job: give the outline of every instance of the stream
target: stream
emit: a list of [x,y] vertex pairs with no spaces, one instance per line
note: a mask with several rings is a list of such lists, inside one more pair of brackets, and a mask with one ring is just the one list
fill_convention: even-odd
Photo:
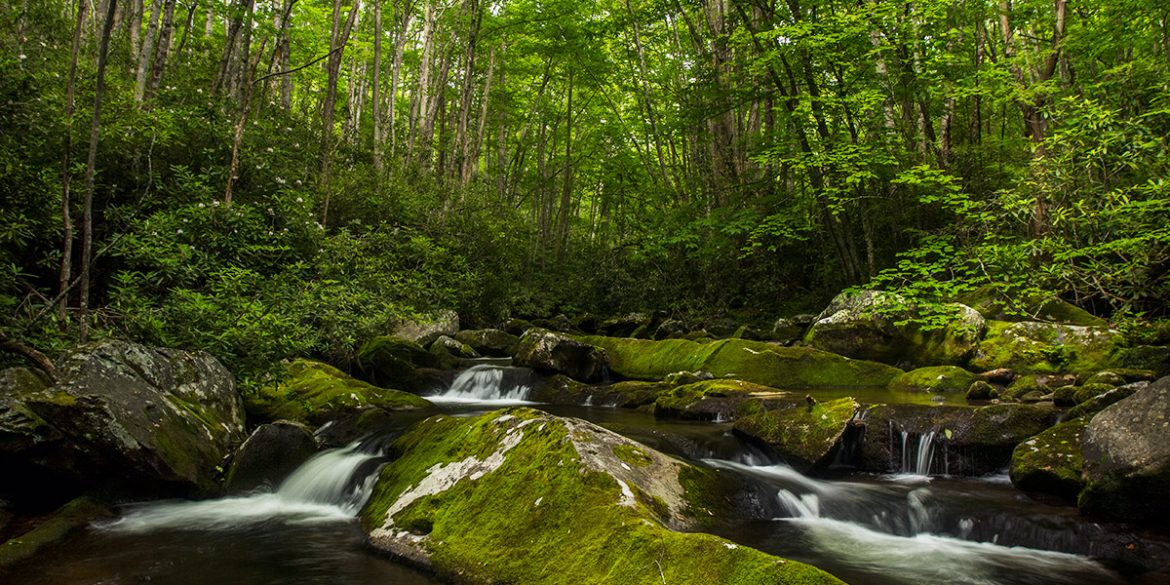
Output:
[[[956,584],[961,585],[1098,584],[1148,583],[1123,576],[1092,559],[1105,547],[1131,537],[1123,528],[1102,526],[1082,519],[1074,507],[1041,504],[1014,489],[1004,474],[967,479],[926,475],[933,467],[922,448],[902,466],[907,473],[892,475],[851,474],[828,480],[809,478],[732,434],[730,424],[657,420],[652,416],[632,410],[592,406],[533,405],[553,414],[587,419],[654,448],[698,464],[726,470],[776,493],[775,517],[734,526],[719,536],[774,554],[819,566],[850,583],[872,585]],[[93,526],[67,546],[42,555],[21,568],[14,583],[55,585],[158,583],[179,585],[201,583],[321,583],[427,585],[441,583],[428,576],[368,552],[355,516],[372,489],[372,474],[383,460],[378,440],[318,453],[273,491],[199,502],[167,501],[125,506],[118,519]],[[463,416],[527,402],[529,371],[485,362],[462,373],[447,389],[430,399],[451,415]]]

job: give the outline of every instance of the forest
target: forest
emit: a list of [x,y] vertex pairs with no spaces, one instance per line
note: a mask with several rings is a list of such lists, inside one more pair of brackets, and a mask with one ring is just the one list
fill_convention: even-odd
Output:
[[[467,399],[470,386],[513,384],[529,401],[627,407],[662,418],[724,423],[813,476],[830,466],[824,453],[793,455],[778,432],[796,422],[740,423],[776,411],[762,387],[808,392],[807,407],[846,430],[825,440],[844,451],[870,404],[893,400],[871,388],[930,390],[902,402],[976,411],[1039,404],[1080,412],[1076,443],[1093,413],[1138,387],[1170,372],[1170,6],[1156,0],[595,0],[8,0],[0,8],[0,366],[54,383],[77,374],[76,357],[94,344],[130,342],[174,352],[207,352],[240,389],[249,428],[287,418],[321,433],[336,418],[318,416],[317,394],[297,395],[306,413],[277,406],[272,393],[323,379]],[[921,429],[890,413],[889,463],[926,477],[941,475],[928,447],[963,442],[970,420],[935,416]],[[23,411],[0,391],[0,465],[48,465],[14,437],[73,434],[35,406]],[[1088,466],[1040,490],[1071,496],[1082,512],[1133,521],[1144,514],[1100,503]],[[1013,439],[947,460],[966,476],[995,472],[1019,443],[1065,420],[1063,413]],[[359,515],[376,548],[384,547],[371,514],[395,515],[407,502],[384,477]],[[450,433],[490,436],[489,423],[412,433],[402,461],[422,460]],[[653,579],[610,573],[611,582],[687,582],[647,551]],[[10,503],[55,481],[0,487],[0,520]],[[664,495],[668,528],[727,534],[677,515]],[[780,490],[783,511],[816,516],[792,486]],[[480,581],[556,583],[522,569]],[[405,514],[437,535],[454,528],[413,508]],[[1157,544],[1146,563],[1170,574],[1170,544]],[[816,372],[754,360],[765,354],[817,364]],[[522,418],[578,432],[575,423],[523,410]],[[434,406],[383,396],[378,412]],[[477,358],[512,359],[489,380]],[[621,384],[668,384],[638,399]],[[698,544],[679,544],[674,556],[715,554]],[[832,578],[865,582],[855,568],[831,568]],[[38,514],[69,500],[63,492],[31,507]],[[751,546],[821,566],[818,561],[752,541]],[[151,498],[174,494],[172,479],[145,490]],[[1068,583],[1111,582],[1091,571],[1068,577]],[[1041,573],[987,583],[1043,582]],[[18,387],[16,373],[0,375],[0,389]],[[810,572],[774,582],[822,582]],[[653,470],[667,464],[655,450],[644,459]],[[639,480],[618,474],[622,495]],[[754,357],[731,363],[727,347]],[[761,388],[724,388],[725,378]],[[195,495],[217,494],[200,478]],[[635,442],[612,452],[643,453]],[[904,582],[944,582],[921,574]],[[246,435],[222,438],[234,449]]]

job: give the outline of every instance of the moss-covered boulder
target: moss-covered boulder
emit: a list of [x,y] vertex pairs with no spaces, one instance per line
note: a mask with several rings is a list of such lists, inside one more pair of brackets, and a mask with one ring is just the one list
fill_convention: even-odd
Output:
[[1052,399],[1055,406],[1062,407],[1069,407],[1077,405],[1076,394],[1080,387],[1072,385],[1066,385],[1059,387],[1052,391]]
[[849,292],[839,294],[817,318],[805,337],[805,342],[813,347],[848,357],[882,362],[888,364],[921,366],[962,364],[974,350],[984,328],[984,318],[969,307],[956,303],[945,305],[942,314],[931,317],[929,327],[918,322],[919,311],[895,293],[871,291]]
[[1059,424],[1019,444],[1013,452],[1009,472],[1012,483],[1020,490],[1053,495],[1073,501],[1083,487],[1082,474],[1083,461],[1082,452],[1082,437],[1088,420],[1080,419]]
[[380,336],[372,339],[363,345],[358,352],[358,366],[364,377],[373,383],[381,386],[401,388],[412,388],[418,384],[419,379],[418,368],[437,368],[443,365],[439,357],[426,351],[421,345],[412,341],[392,336]]
[[300,423],[280,420],[273,423],[260,425],[234,453],[227,474],[225,484],[228,491],[234,493],[247,492],[264,485],[275,487],[297,468],[317,452],[318,446],[310,428]]
[[455,339],[469,346],[481,355],[496,357],[511,357],[515,352],[520,340],[519,336],[497,329],[462,330],[455,335]]
[[980,370],[1010,368],[1021,373],[1091,373],[1112,367],[1115,363],[1113,356],[1123,342],[1120,334],[1105,327],[1078,326],[1036,322],[1011,323],[1000,321],[988,322],[987,333],[979,343],[970,363],[971,367]]
[[1114,389],[1116,385],[1101,383],[1088,383],[1078,388],[1073,395],[1074,402],[1078,404],[1085,402],[1104,394]]
[[1029,295],[1023,298],[1011,297],[1003,293],[1005,287],[993,285],[985,285],[961,296],[956,300],[973,308],[989,320],[1008,321],[1038,321],[1085,326],[1106,326],[1105,320],[1095,316],[1080,308],[1056,297],[1038,294]]
[[67,540],[70,536],[82,530],[92,522],[114,516],[108,508],[89,498],[79,498],[70,502],[28,531],[0,544],[0,578],[5,570]]
[[981,475],[997,471],[1007,465],[1014,449],[1019,443],[1044,431],[1056,422],[1060,411],[1048,405],[998,404],[975,408],[964,406],[933,406],[909,404],[879,404],[868,408],[863,419],[866,429],[854,465],[863,470],[879,472],[914,472],[924,437],[932,438],[936,462],[931,471],[959,475]]
[[454,338],[445,335],[439,337],[432,342],[428,349],[431,354],[443,353],[459,359],[473,359],[481,357],[480,355],[473,347]]
[[529,367],[542,372],[562,374],[583,382],[599,382],[607,375],[609,359],[605,350],[560,333],[535,328],[529,330],[522,336],[513,359],[513,365]]
[[1085,385],[1096,384],[1101,384],[1114,387],[1124,385],[1127,381],[1125,377],[1119,372],[1111,370],[1104,370],[1106,371],[1097,372],[1089,376],[1085,381]]
[[652,333],[653,320],[652,316],[646,313],[629,313],[611,317],[602,321],[596,330],[602,335],[616,337],[649,337]]
[[1131,396],[1108,407],[1092,418],[1085,431],[1083,445],[1086,487],[1079,496],[1078,504],[1083,512],[1127,520],[1154,523],[1170,520],[1170,440],[1170,376],[1148,385]]
[[311,360],[299,359],[288,364],[285,378],[279,382],[265,386],[255,393],[247,397],[245,402],[248,412],[261,420],[272,421],[281,419],[317,425],[372,409],[392,411],[405,410],[429,410],[434,408],[431,403],[416,395],[396,390],[382,388],[354,378],[327,364]]
[[728,422],[757,413],[780,404],[788,405],[805,404],[804,398],[796,394],[778,391],[772,388],[740,380],[716,379],[693,382],[659,390],[654,402],[654,413],[658,417]]
[[422,422],[392,445],[400,456],[381,470],[372,496],[360,516],[373,548],[429,567],[441,576],[471,583],[522,583],[534,585],[702,583],[840,583],[835,578],[810,566],[777,558],[706,534],[684,534],[671,529],[696,529],[725,512],[730,502],[714,490],[718,473],[693,467],[581,420],[559,418],[529,409],[512,409],[469,418],[435,417]]
[[81,477],[80,481],[112,482],[127,490],[206,493],[219,491],[216,477],[221,460],[244,438],[244,408],[231,374],[213,357],[205,353],[151,348],[118,340],[105,340],[65,353],[57,363],[58,384],[22,398],[25,407],[60,434],[77,456],[68,469],[57,471]]
[[591,336],[582,338],[588,343],[604,348],[609,355],[611,371],[626,379],[656,381],[678,371],[705,371],[718,378],[733,378],[775,388],[796,389],[885,386],[902,371],[880,363],[854,360],[806,347],[786,347],[775,344],[737,339],[728,339],[703,343],[680,339],[655,341]]
[[859,406],[853,398],[843,398],[835,400],[822,402],[811,401],[803,405],[795,405],[788,408],[766,410],[736,420],[734,427],[735,432],[767,445],[794,467],[806,471],[827,466],[835,454],[847,424],[853,417]]
[[931,366],[910,371],[897,377],[890,383],[889,388],[893,391],[955,393],[967,391],[975,380],[975,375],[957,366]]
[[1065,419],[1090,418],[1102,411],[1109,406],[1132,395],[1149,384],[1145,382],[1138,382],[1114,388],[1106,386],[1104,392],[1096,392],[1078,403],[1068,411]]
[[988,382],[981,380],[975,380],[968,388],[965,394],[966,401],[986,401],[998,398],[1000,394],[1000,389]]

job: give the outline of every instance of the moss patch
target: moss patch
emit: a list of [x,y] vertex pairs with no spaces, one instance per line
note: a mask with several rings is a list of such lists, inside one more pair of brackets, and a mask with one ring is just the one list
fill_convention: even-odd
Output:
[[792,465],[807,469],[821,464],[832,451],[859,405],[852,397],[784,409],[770,410],[742,418],[736,421],[734,428],[738,432],[768,444]]
[[975,375],[957,366],[933,366],[910,371],[895,378],[890,384],[890,389],[897,391],[924,392],[965,392],[975,380]]
[[1089,313],[1083,309],[1057,298],[1040,295],[1033,295],[1023,299],[1011,299],[999,293],[1000,287],[993,285],[985,285],[960,297],[958,301],[975,309],[986,318],[1004,321],[1014,321],[1031,320],[1087,326],[1102,326],[1106,324],[1104,320]]
[[681,371],[706,371],[718,378],[733,378],[775,388],[803,389],[829,387],[869,387],[886,385],[902,371],[880,363],[849,359],[834,354],[806,347],[786,347],[774,344],[737,339],[728,339],[705,343],[676,339],[657,341],[592,336],[583,338],[587,343],[604,348],[609,355],[611,371],[624,378],[640,380],[660,380],[673,373]]
[[1013,452],[1010,468],[1010,474],[1013,484],[1019,489],[1056,495],[1073,501],[1083,487],[1082,474],[1083,460],[1081,442],[1088,419],[1079,419],[1057,425],[1019,444]]
[[280,383],[266,386],[245,399],[245,407],[250,414],[269,421],[282,419],[315,424],[321,424],[342,414],[353,413],[373,408],[388,410],[409,410],[432,409],[433,405],[421,397],[401,391],[381,388],[353,378],[333,367],[323,363],[309,360],[296,360],[287,367],[288,377]]
[[636,467],[648,467],[654,460],[640,448],[632,445],[622,444],[613,447],[614,455],[623,462]]
[[982,370],[1009,368],[1021,373],[1088,373],[1106,369],[1114,364],[1114,354],[1118,351],[1121,338],[1119,334],[1102,327],[1091,327],[1032,322],[1011,323],[1000,321],[989,321],[986,335],[979,345],[970,366]]
[[429,564],[441,575],[472,583],[579,584],[723,583],[743,585],[757,583],[840,583],[835,578],[813,567],[777,558],[709,535],[676,533],[665,526],[680,521],[679,506],[665,488],[649,493],[641,483],[619,479],[635,473],[649,482],[657,478],[685,492],[678,479],[681,463],[646,450],[651,463],[632,470],[599,470],[590,462],[616,456],[612,449],[594,443],[593,435],[606,433],[584,423],[560,419],[529,409],[513,409],[466,419],[435,417],[423,422],[393,445],[402,456],[382,469],[373,495],[360,517],[375,547]]
[[0,570],[26,560],[52,546],[60,544],[73,534],[95,520],[113,515],[106,507],[88,498],[79,498],[70,502],[31,530],[0,545]]

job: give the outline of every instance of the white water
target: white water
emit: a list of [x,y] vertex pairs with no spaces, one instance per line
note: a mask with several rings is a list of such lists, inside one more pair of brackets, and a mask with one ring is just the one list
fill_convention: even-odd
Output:
[[250,495],[202,501],[174,501],[143,504],[130,508],[124,516],[114,521],[100,525],[100,529],[121,532],[141,533],[165,529],[201,530],[229,530],[275,520],[291,523],[346,521],[354,517],[369,496],[372,489],[374,477],[354,478],[360,466],[379,456],[360,451],[356,442],[345,448],[326,451],[314,456],[286,479],[275,493],[255,493]]
[[473,366],[460,374],[445,393],[425,397],[430,401],[439,404],[477,404],[501,406],[535,404],[527,400],[530,390],[528,386],[520,384],[506,384],[505,373],[511,369],[504,366],[482,364]]

